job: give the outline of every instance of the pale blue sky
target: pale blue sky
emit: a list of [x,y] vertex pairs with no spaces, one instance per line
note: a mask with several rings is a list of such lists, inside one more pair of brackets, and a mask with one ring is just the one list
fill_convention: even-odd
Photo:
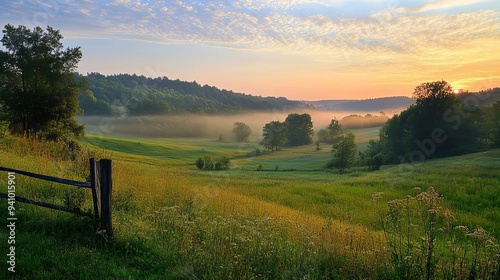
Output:
[[22,0],[18,1],[1,1],[0,6],[0,24],[25,25],[29,27],[49,25],[62,31],[67,47],[82,46],[83,56],[78,70],[83,73],[98,72],[105,74],[132,73],[192,81],[256,95],[286,96],[293,99],[362,98],[397,95],[411,95],[413,88],[423,82],[445,79],[455,87],[476,90],[500,86],[500,0],[385,1],[381,0],[295,0],[281,1],[259,0],[211,1],[155,1],[137,0],[87,1],[58,0],[42,1]]

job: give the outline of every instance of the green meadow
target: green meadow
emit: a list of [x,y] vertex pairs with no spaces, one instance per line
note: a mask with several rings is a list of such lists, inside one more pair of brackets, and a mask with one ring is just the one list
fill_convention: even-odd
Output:
[[[410,214],[400,214],[392,225],[387,219],[392,201],[407,198],[406,203],[416,203],[416,214],[421,201],[408,199],[432,187],[441,196],[440,213],[454,213],[449,227],[466,226],[470,231],[462,236],[452,229],[436,231],[435,252],[432,258],[434,276],[439,279],[499,279],[498,257],[500,253],[495,238],[500,238],[500,149],[406,165],[383,166],[379,171],[369,172],[366,168],[357,167],[342,175],[325,167],[327,161],[331,159],[330,146],[322,145],[318,151],[314,145],[266,152],[256,143],[237,143],[195,138],[137,138],[120,136],[104,137],[89,135],[78,140],[83,148],[74,159],[58,154],[57,147],[7,137],[1,140],[0,156],[3,166],[82,181],[87,180],[86,165],[89,157],[107,157],[113,159],[113,221],[115,235],[111,238],[95,230],[89,218],[19,203],[15,207],[18,223],[16,230],[16,276],[20,279],[234,279],[400,279],[405,275],[413,279],[424,279],[422,252],[421,236],[425,237],[429,229],[410,221]],[[67,194],[82,192],[85,200],[81,206],[85,212],[92,208],[90,191],[45,182],[18,175],[16,179],[16,195],[64,205]],[[223,155],[231,158],[231,169],[224,171],[205,171],[197,169],[194,163],[201,156],[219,157]],[[400,225],[408,225],[408,237],[399,237],[402,245],[407,244],[408,249],[404,258],[394,257],[394,253],[402,248],[392,246],[390,241],[394,232],[405,231]],[[377,137],[378,128],[353,130],[362,151],[369,140]],[[484,242],[471,232],[479,226],[488,233]],[[0,278],[5,279],[9,276],[4,262]],[[7,210],[1,210],[0,219],[7,220]],[[7,209],[6,199],[1,199],[0,209]],[[256,149],[263,150],[260,156],[250,155]],[[2,173],[0,180],[5,185],[7,173]],[[5,253],[7,244],[3,241],[0,248]],[[2,231],[2,240],[7,240],[6,231]],[[405,259],[404,265],[395,261]]]

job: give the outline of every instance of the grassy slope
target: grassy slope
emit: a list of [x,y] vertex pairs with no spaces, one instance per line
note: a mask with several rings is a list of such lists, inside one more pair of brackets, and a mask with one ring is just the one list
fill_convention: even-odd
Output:
[[[293,172],[252,171],[257,162],[273,169],[276,163],[280,168],[319,169],[330,156],[328,148],[318,151],[311,147],[287,149],[276,153],[255,158],[240,157],[256,147],[231,143],[221,143],[209,140],[177,139],[172,140],[99,138],[89,136],[82,141],[113,150],[114,168],[114,219],[116,235],[114,243],[105,243],[102,237],[93,233],[92,222],[85,218],[77,218],[73,215],[27,205],[19,205],[18,253],[18,276],[33,279],[65,275],[70,278],[116,278],[128,276],[136,278],[152,278],[194,274],[207,276],[218,264],[211,263],[204,257],[190,259],[182,246],[169,246],[164,243],[171,239],[159,238],[157,232],[164,226],[160,221],[146,219],[164,207],[176,205],[190,213],[191,205],[196,208],[196,217],[208,225],[222,216],[229,225],[222,235],[227,235],[235,230],[230,222],[234,213],[241,213],[243,221],[268,217],[290,229],[291,233],[283,233],[286,240],[305,238],[299,232],[308,232],[321,238],[317,243],[335,245],[340,253],[351,244],[347,237],[368,248],[377,242],[380,226],[371,195],[376,192],[384,192],[384,201],[410,194],[415,186],[424,189],[432,186],[445,197],[445,202],[456,214],[461,223],[473,227],[479,224],[500,238],[500,150],[431,161],[415,166],[384,166],[381,171],[368,173],[357,171],[342,176],[328,172],[297,171]],[[68,163],[57,163],[42,157],[23,156],[9,151],[0,151],[3,165],[58,176],[84,180],[68,171]],[[238,158],[232,161],[240,168],[225,172],[205,172],[196,170],[193,163],[196,158],[205,154],[215,156],[222,154]],[[59,187],[18,177],[18,194],[47,200],[57,191],[60,203],[63,194]],[[311,257],[296,256],[295,252],[289,252],[292,265],[300,259],[319,261]],[[216,245],[219,241],[212,239],[211,248],[205,248],[205,254],[215,248],[217,256],[225,256]],[[212,227],[203,230],[208,236],[219,236],[213,232],[218,226]],[[242,248],[239,255],[260,247],[254,243],[253,247]],[[325,237],[325,226],[337,233]],[[289,243],[277,243],[284,248],[294,248]],[[6,209],[6,200],[0,200],[0,209]],[[6,219],[6,211],[0,211],[0,219]],[[267,260],[253,265],[261,266],[268,262],[277,265]],[[5,242],[0,248],[5,252]],[[250,264],[256,257],[247,260]],[[229,259],[235,257],[228,252]],[[291,227],[286,226],[292,220]],[[351,263],[344,270],[355,264]]]
[[[198,158],[206,155],[214,157],[225,155],[233,159],[233,169],[255,170],[260,163],[264,169],[274,170],[277,165],[280,170],[314,170],[323,169],[326,163],[331,159],[330,146],[323,143],[319,152],[313,145],[300,147],[286,148],[282,151],[266,153],[259,157],[246,157],[248,153],[256,149],[263,149],[258,143],[246,143],[220,142],[210,139],[176,138],[172,139],[152,138],[126,138],[116,135],[112,137],[105,137],[90,136],[83,138],[83,142],[97,146],[118,153],[123,157],[133,158],[152,157],[160,164],[171,165],[190,165]],[[359,150],[365,150],[368,140],[378,138],[379,127],[374,128],[358,129],[351,130],[355,133]]]

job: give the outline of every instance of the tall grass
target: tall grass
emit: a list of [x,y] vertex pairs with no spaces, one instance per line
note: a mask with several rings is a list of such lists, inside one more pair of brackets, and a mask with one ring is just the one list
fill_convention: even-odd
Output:
[[[85,181],[88,174],[88,157],[113,157],[113,218],[115,238],[107,239],[96,232],[90,219],[27,205],[20,208],[19,244],[26,244],[19,251],[19,278],[54,278],[60,276],[79,279],[115,278],[152,279],[334,279],[442,278],[449,279],[477,278],[494,279],[498,276],[498,255],[494,239],[483,230],[470,225],[479,222],[486,230],[494,229],[499,217],[480,215],[481,205],[465,208],[457,207],[470,199],[479,199],[487,194],[495,196],[495,171],[497,150],[487,154],[487,159],[478,155],[426,163],[404,172],[397,167],[384,168],[379,172],[356,172],[343,176],[325,172],[288,172],[231,170],[227,171],[198,171],[194,165],[195,158],[207,154],[239,155],[241,151],[230,151],[239,145],[229,143],[150,140],[124,141],[113,139],[91,140],[113,148],[113,154],[91,145],[72,150],[62,143],[31,143],[21,139],[1,139],[0,152],[2,165],[44,174]],[[71,200],[78,206],[81,197],[67,193],[68,187],[19,176],[19,195],[62,203]],[[413,187],[429,187],[430,183],[446,198],[442,202],[439,196],[427,192],[434,200],[416,194],[406,197]],[[307,162],[312,151],[301,152],[297,149],[286,155],[286,151],[272,159],[298,157]],[[466,223],[450,222],[443,218],[447,207],[454,211],[457,219],[461,218]],[[469,175],[460,175],[461,166],[447,164],[461,159],[467,160]],[[466,196],[454,195],[455,187],[474,181],[473,185],[465,190]],[[493,204],[496,198],[484,199],[492,214],[499,211]],[[385,192],[376,206],[371,200],[373,192]],[[454,181],[444,180],[441,172],[454,173]],[[394,223],[387,219],[388,211],[396,211]],[[87,196],[82,208],[92,208],[91,201]],[[6,219],[6,211],[0,211],[0,219]],[[4,270],[0,272],[0,279],[8,277]],[[433,165],[446,166],[445,172]],[[146,151],[148,155],[140,155],[140,151]],[[3,199],[0,207],[6,208]]]
[[[399,279],[498,279],[500,275],[500,246],[494,237],[493,237],[480,226],[471,231],[465,226],[461,225],[449,209],[444,207],[442,203],[443,198],[431,187],[426,191],[420,192],[414,196],[408,195],[404,198],[389,201],[389,205],[387,213],[381,215],[385,235],[393,266],[394,278]],[[380,200],[380,194],[374,194],[374,201]]]

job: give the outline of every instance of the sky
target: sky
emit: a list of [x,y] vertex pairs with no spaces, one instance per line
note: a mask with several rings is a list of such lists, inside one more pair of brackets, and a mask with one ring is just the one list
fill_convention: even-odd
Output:
[[262,96],[281,96],[296,100],[361,99],[391,96],[411,96],[415,87],[421,83],[442,80],[449,82],[455,90],[479,91],[500,86],[500,0],[440,0],[436,1],[416,0],[238,0],[206,1],[110,0],[106,1],[42,0],[1,0],[0,5],[0,24],[24,25],[30,28],[49,25],[61,31],[65,47],[81,47],[83,56],[78,68],[79,73],[97,72],[108,75],[125,73],[192,81],[238,92]]

